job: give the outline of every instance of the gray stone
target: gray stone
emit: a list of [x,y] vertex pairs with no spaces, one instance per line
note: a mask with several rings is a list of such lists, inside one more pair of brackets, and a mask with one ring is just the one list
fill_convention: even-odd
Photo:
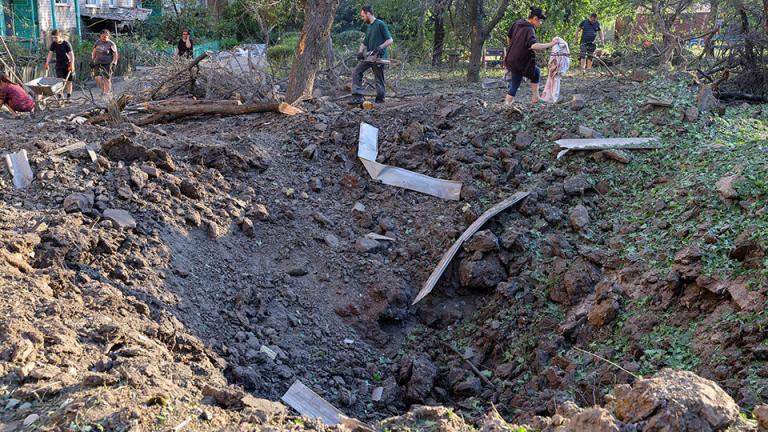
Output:
[[311,144],[306,147],[302,150],[302,155],[305,159],[309,160],[313,159],[316,155],[317,151],[317,147],[315,144]]
[[590,221],[588,210],[586,207],[580,204],[575,207],[571,212],[569,216],[569,223],[573,230],[578,232],[582,231],[589,225]]
[[137,225],[135,220],[131,214],[128,211],[120,209],[115,209],[111,208],[104,211],[103,216],[106,219],[111,221],[117,226],[121,228],[135,228]]
[[379,241],[371,239],[365,238],[359,238],[355,243],[355,250],[360,253],[370,253],[374,252],[379,249],[383,245]]
[[241,224],[241,229],[243,233],[247,236],[252,238],[255,237],[255,231],[253,222],[248,218],[244,218]]
[[332,234],[326,234],[323,239],[326,244],[333,249],[337,249],[339,247],[340,243],[339,239],[334,235]]
[[631,154],[625,151],[614,149],[608,149],[601,152],[604,157],[624,164],[631,162],[632,158]]
[[489,252],[499,250],[499,239],[489,230],[482,230],[473,235],[464,245],[465,249],[472,252]]
[[11,410],[18,406],[20,403],[20,401],[16,399],[12,398],[8,400],[5,407],[5,410]]
[[28,416],[24,419],[23,424],[25,426],[29,426],[36,422],[40,417],[38,414],[33,413]]
[[575,111],[578,111],[586,107],[586,96],[581,94],[574,94],[570,104],[571,109]]
[[130,166],[129,169],[129,175],[131,183],[137,188],[140,189],[144,188],[149,178],[149,175],[141,169],[134,166]]
[[198,200],[202,198],[203,192],[202,187],[188,179],[186,179],[181,182],[180,187],[180,192],[185,196],[192,199]]
[[94,195],[91,191],[84,193],[74,193],[67,196],[63,203],[63,210],[68,213],[77,211],[85,213],[91,212],[94,204]]
[[569,195],[578,195],[583,193],[587,190],[593,189],[593,183],[587,175],[583,174],[579,174],[565,179],[563,183],[563,188],[565,192]]

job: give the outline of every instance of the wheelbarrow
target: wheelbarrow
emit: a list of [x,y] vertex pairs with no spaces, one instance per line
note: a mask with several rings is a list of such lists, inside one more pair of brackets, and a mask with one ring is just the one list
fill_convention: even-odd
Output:
[[71,72],[70,71],[64,79],[47,76],[35,79],[24,84],[34,93],[38,107],[43,108],[50,106],[55,103],[59,107],[61,107],[64,101],[64,91]]

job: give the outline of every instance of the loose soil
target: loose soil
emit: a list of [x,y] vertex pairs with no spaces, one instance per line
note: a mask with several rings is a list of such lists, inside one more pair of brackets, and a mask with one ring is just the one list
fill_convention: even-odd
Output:
[[[765,235],[745,228],[765,224],[765,190],[756,181],[768,168],[738,154],[768,151],[765,141],[754,140],[731,152],[709,176],[737,175],[729,199],[706,176],[692,180],[684,168],[698,173],[721,144],[700,146],[698,135],[718,132],[722,118],[705,113],[684,121],[682,113],[695,105],[696,90],[685,77],[657,78],[643,84],[577,77],[564,80],[563,104],[526,106],[522,115],[500,106],[497,92],[435,82],[411,82],[402,93],[430,93],[391,99],[372,110],[351,109],[328,96],[304,103],[305,115],[260,114],[226,118],[203,118],[142,128],[123,123],[109,126],[73,125],[65,117],[84,108],[76,105],[29,119],[1,121],[0,146],[5,151],[27,150],[36,179],[27,189],[15,191],[7,171],[0,181],[0,278],[0,431],[22,429],[25,421],[47,430],[168,430],[183,424],[185,431],[268,425],[274,430],[326,428],[315,421],[297,418],[275,402],[297,378],[349,416],[393,431],[439,424],[451,431],[506,420],[541,430],[571,418],[574,425],[614,416],[631,425],[651,421],[647,414],[614,403],[663,367],[691,370],[722,385],[724,414],[706,425],[714,430],[735,423],[739,406],[746,412],[763,402],[768,375],[765,335]],[[461,200],[453,202],[374,183],[355,157],[360,122],[380,127],[380,162],[464,183]],[[574,153],[557,162],[555,139],[574,137],[582,124],[606,136],[660,135],[665,149],[633,152],[627,165],[614,161],[626,155]],[[520,189],[532,193],[523,203],[493,219],[461,250],[433,293],[417,306],[409,305],[447,248],[486,209]],[[642,98],[663,88],[676,96],[674,108],[643,110]],[[736,107],[732,121],[758,121],[757,136],[766,132],[762,106]],[[51,156],[53,150],[79,141],[98,151],[95,164],[83,148]],[[588,96],[585,109],[573,110],[567,101],[576,93]],[[395,241],[364,241],[367,233],[384,234]],[[606,411],[580,413],[578,406],[605,405]],[[454,410],[420,407],[401,417],[413,405],[445,405]],[[110,215],[109,208],[128,211],[128,220]],[[376,387],[384,388],[381,401],[370,397]],[[577,348],[615,362],[622,370]]]

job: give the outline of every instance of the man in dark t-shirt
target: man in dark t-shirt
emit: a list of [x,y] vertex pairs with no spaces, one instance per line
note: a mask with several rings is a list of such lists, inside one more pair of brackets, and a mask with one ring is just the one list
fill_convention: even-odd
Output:
[[580,61],[582,69],[592,69],[593,57],[596,48],[595,41],[599,35],[603,46],[605,43],[604,35],[597,19],[597,14],[593,13],[589,18],[584,20],[581,22],[577,31],[576,39],[579,40],[580,48]]
[[55,70],[57,78],[67,79],[66,88],[66,96],[68,100],[71,97],[75,72],[74,66],[75,62],[74,53],[71,44],[63,38],[62,32],[58,30],[51,31],[52,40],[46,60],[45,65],[45,70],[48,71],[50,62],[55,52],[56,57]]
[[360,61],[353,72],[352,97],[350,104],[361,104],[364,100],[364,89],[362,82],[364,74],[368,69],[372,69],[376,82],[376,103],[383,103],[385,99],[385,79],[384,75],[385,63],[379,60],[388,58],[388,48],[393,42],[392,36],[385,22],[375,17],[371,6],[366,5],[361,8],[360,15],[363,20],[368,26],[365,37],[359,48],[357,57]]
[[186,30],[182,32],[182,36],[177,45],[176,54],[182,57],[191,58],[193,55],[194,47],[189,33],[190,32]]

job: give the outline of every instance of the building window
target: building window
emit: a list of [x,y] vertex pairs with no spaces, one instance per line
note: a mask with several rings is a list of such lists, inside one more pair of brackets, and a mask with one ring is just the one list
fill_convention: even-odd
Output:
[[86,0],[86,6],[91,7],[99,7],[100,0]]

